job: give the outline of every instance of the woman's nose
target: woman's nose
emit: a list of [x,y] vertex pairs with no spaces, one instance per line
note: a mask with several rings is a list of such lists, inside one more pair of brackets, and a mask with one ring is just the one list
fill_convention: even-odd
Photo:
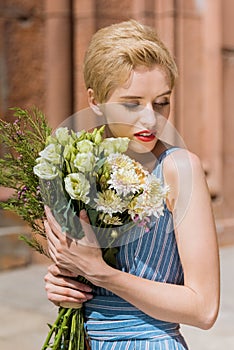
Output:
[[152,105],[150,104],[143,109],[144,124],[149,128],[147,129],[154,129],[156,125],[157,119],[157,114],[154,110]]

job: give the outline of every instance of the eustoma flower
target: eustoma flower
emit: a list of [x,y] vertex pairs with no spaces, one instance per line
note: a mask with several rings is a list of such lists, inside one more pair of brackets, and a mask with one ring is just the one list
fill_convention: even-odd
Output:
[[74,166],[81,172],[86,173],[84,172],[89,172],[93,170],[95,164],[96,158],[92,152],[89,152],[85,153],[79,153],[77,154],[75,159],[74,160]]
[[67,176],[64,180],[65,185],[65,189],[72,199],[79,200],[85,203],[86,204],[91,200],[88,196],[90,188],[90,185],[88,181],[82,173],[72,173]]
[[39,153],[40,157],[54,164],[60,164],[61,146],[58,144],[49,144],[44,150]]
[[122,153],[126,152],[128,147],[129,139],[125,137],[121,138],[108,138],[104,140],[100,146],[100,150],[104,152],[105,156],[112,154],[118,153]]
[[48,162],[44,159],[43,158],[39,160],[38,159],[38,163],[35,167],[34,165],[34,170],[33,168],[35,175],[37,175],[40,179],[47,180],[51,180],[55,179],[58,175],[58,168],[52,164]]

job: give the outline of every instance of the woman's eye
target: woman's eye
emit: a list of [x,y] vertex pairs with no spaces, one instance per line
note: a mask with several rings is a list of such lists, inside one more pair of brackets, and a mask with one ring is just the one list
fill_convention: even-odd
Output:
[[140,105],[140,104],[136,102],[137,103],[131,102],[125,102],[127,103],[122,103],[122,105],[126,108],[130,110],[134,110],[138,108]]
[[170,102],[169,101],[165,101],[163,102],[156,102],[154,103],[154,107],[158,109],[162,108],[170,104]]

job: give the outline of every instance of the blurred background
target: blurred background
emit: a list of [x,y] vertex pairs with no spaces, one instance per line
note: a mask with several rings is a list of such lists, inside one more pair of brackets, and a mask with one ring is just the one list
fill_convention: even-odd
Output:
[[[82,72],[82,65],[85,52],[92,34],[101,27],[132,18],[156,28],[160,36],[171,50],[179,67],[179,76],[173,97],[173,106],[170,118],[184,140],[187,147],[201,158],[207,178],[213,205],[220,248],[223,286],[221,314],[213,331],[205,332],[185,327],[185,331],[189,338],[192,350],[219,349],[230,349],[234,339],[234,303],[230,293],[234,294],[233,284],[234,244],[234,118],[233,114],[234,106],[234,0],[228,0],[41,0],[0,0],[0,117],[7,120],[12,117],[9,107],[29,108],[35,105],[45,113],[51,126],[56,127],[71,114],[88,107]],[[17,308],[20,316],[19,308],[30,308],[32,320],[36,313],[42,313],[46,320],[55,310],[48,304],[43,288],[43,275],[47,261],[31,251],[18,239],[18,234],[27,229],[22,221],[13,215],[0,211],[0,294],[6,308],[5,314],[0,312],[0,320]],[[0,342],[5,350],[14,349],[12,333],[17,332],[11,318],[8,322],[11,326],[11,333],[6,323],[6,331],[0,331]],[[41,322],[37,321],[34,332],[30,331],[34,346],[23,343],[21,349],[39,349],[36,343]],[[0,187],[0,201],[7,200],[11,190]],[[23,342],[20,325],[16,320],[18,327],[18,341]],[[16,307],[13,291],[21,293]],[[26,303],[21,300],[26,294],[28,299]],[[42,336],[48,329],[42,328]],[[35,276],[39,282],[34,283]],[[19,284],[15,287],[16,280]]]

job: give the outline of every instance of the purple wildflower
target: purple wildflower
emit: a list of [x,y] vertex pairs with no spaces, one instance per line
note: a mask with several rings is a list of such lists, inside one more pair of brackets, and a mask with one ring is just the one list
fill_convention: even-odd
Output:
[[[19,191],[18,192],[18,200],[19,200],[23,197],[25,197],[26,191],[29,189],[27,188],[29,187],[25,186]],[[25,200],[27,198],[24,198],[24,202]]]

